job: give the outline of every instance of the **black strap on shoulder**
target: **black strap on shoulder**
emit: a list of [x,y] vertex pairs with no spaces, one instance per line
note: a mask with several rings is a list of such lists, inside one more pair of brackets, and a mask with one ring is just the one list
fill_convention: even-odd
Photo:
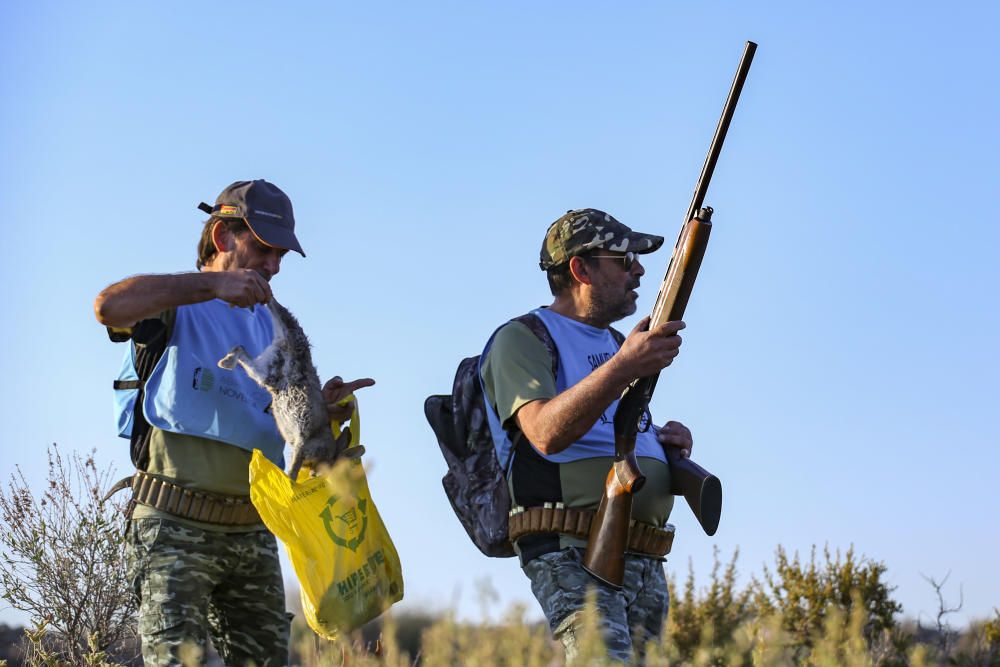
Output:
[[[135,381],[115,381],[115,388],[138,388],[138,393],[135,404],[130,444],[130,452],[131,460],[138,470],[144,470],[148,467],[149,457],[149,442],[152,430],[143,413],[144,391],[145,383],[149,378],[165,350],[168,336],[166,323],[159,319],[148,319],[140,322],[133,328],[132,339],[135,351],[135,367],[139,379]],[[118,384],[134,384],[136,387],[119,387]]]
[[550,333],[542,320],[535,314],[531,312],[512,319],[511,321],[518,322],[526,326],[545,346],[551,358],[553,378],[558,377],[559,359],[558,350]]

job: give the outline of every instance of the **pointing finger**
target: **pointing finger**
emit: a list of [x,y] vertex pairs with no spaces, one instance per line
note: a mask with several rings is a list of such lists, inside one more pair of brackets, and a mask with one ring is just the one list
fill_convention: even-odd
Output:
[[359,389],[375,385],[375,380],[371,378],[363,378],[344,383],[345,390],[346,388],[348,393],[352,393]]

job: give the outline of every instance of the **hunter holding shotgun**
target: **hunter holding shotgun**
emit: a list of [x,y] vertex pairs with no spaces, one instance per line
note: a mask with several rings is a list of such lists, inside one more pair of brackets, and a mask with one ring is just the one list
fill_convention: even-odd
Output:
[[[693,448],[690,430],[674,420],[661,427],[646,428],[637,435],[634,449],[647,482],[634,494],[631,516],[636,521],[624,560],[623,582],[619,588],[597,580],[582,565],[589,523],[599,503],[615,453],[614,417],[620,395],[634,380],[659,373],[678,356],[684,322],[672,321],[647,330],[649,318],[643,319],[625,339],[610,324],[636,312],[637,289],[645,272],[638,256],[660,249],[664,237],[635,232],[608,214],[591,208],[569,211],[548,228],[539,258],[555,299],[550,306],[532,311],[532,321],[513,321],[500,328],[482,355],[481,375],[487,400],[515,444],[508,475],[514,509],[510,536],[555,638],[561,639],[569,659],[576,653],[577,628],[589,588],[595,588],[605,642],[612,658],[628,661],[661,633],[669,602],[662,562],[672,542],[672,527],[666,524],[673,504],[667,454],[686,459]],[[545,327],[553,348],[530,326]]]
[[576,629],[588,589],[594,588],[609,656],[625,662],[644,654],[645,643],[660,636],[669,601],[661,562],[672,546],[673,528],[667,523],[675,494],[683,496],[708,536],[717,531],[723,495],[719,479],[690,460],[692,441],[689,430],[677,421],[655,428],[648,407],[660,372],[678,355],[683,316],[712,230],[712,209],[702,205],[757,46],[747,42],[650,318],[643,319],[625,339],[610,324],[635,312],[636,292],[644,272],[637,256],[657,250],[664,243],[661,236],[636,233],[607,214],[593,209],[570,211],[550,226],[541,249],[540,267],[546,271],[555,302],[510,322],[495,333],[482,354],[481,374],[494,441],[514,443],[510,454],[497,450],[508,480],[512,505],[507,531],[554,634],[564,645],[569,660],[575,655]]

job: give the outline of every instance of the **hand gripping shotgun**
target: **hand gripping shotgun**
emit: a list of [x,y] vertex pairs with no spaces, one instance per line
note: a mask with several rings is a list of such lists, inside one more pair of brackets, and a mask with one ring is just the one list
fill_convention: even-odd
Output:
[[[615,456],[596,515],[591,525],[583,566],[594,577],[616,588],[621,588],[625,567],[625,552],[629,537],[633,494],[639,491],[646,479],[639,468],[635,454],[636,436],[659,377],[658,373],[633,381],[623,392],[614,417]],[[746,45],[681,230],[651,314],[650,328],[682,318],[706,249],[711,227],[712,208],[703,206],[703,201],[756,49],[756,44],[748,41]],[[722,491],[719,479],[692,461],[670,454],[671,494],[684,497],[706,533],[712,536],[716,532],[721,515]]]

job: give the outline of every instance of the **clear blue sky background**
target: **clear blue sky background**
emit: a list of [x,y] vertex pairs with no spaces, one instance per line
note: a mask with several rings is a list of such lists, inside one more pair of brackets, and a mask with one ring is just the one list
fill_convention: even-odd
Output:
[[[5,245],[0,405],[3,480],[19,465],[35,484],[44,479],[46,444],[87,451],[127,472],[127,445],[112,433],[110,385],[121,355],[92,317],[92,299],[103,286],[132,273],[192,270],[203,215],[194,208],[236,179],[268,178],[291,194],[307,259],[289,256],[272,286],[310,333],[321,375],[374,376],[379,384],[361,397],[372,490],[403,558],[408,605],[451,606],[477,617],[479,583],[488,578],[500,594],[496,609],[531,594],[514,561],[488,561],[468,542],[439,487],[444,465],[421,410],[425,395],[448,391],[459,358],[477,353],[494,326],[550,299],[536,258],[545,227],[568,208],[601,207],[635,228],[675,238],[745,39],[761,44],[707,202],[716,208],[715,231],[691,306],[682,355],[661,379],[653,415],[687,422],[696,436],[696,459],[724,479],[723,523],[714,539],[703,535],[682,503],[673,514],[679,535],[668,568],[683,577],[690,559],[703,581],[716,545],[725,557],[739,546],[742,572],[757,573],[779,544],[807,555],[811,546],[849,547],[884,562],[907,614],[928,620],[938,601],[920,575],[951,576],[945,591],[953,603],[964,588],[964,615],[983,616],[1000,603],[998,504],[997,352],[998,222],[994,207],[998,169],[998,9],[994,3],[607,3],[603,2],[255,3],[42,2],[0,4],[0,217]],[[649,309],[669,256],[666,250],[650,257],[635,321]]]

